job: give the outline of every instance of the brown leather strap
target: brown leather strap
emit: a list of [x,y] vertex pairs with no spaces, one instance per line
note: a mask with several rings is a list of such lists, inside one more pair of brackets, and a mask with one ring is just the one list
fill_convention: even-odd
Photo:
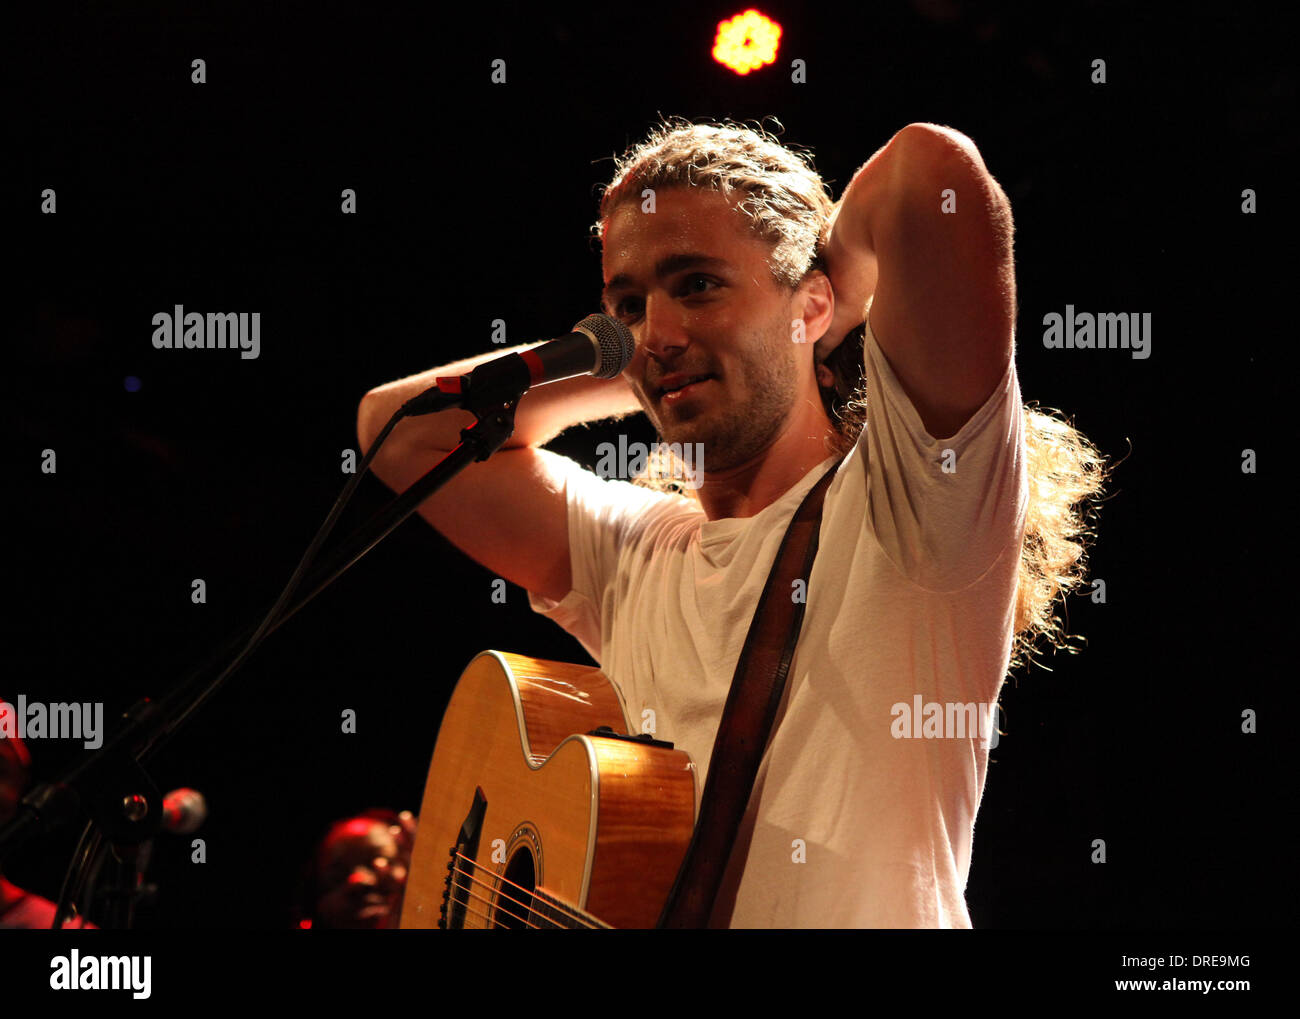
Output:
[[805,597],[818,542],[825,494],[841,461],[837,461],[810,491],[793,516],[768,577],[735,672],[710,759],[709,772],[693,837],[658,924],[659,928],[706,928],[783,694],[802,623],[806,599],[794,600],[794,581],[803,579]]

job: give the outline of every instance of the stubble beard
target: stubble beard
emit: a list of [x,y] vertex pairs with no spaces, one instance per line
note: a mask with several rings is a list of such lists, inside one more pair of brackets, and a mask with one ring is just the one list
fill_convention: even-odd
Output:
[[[798,364],[787,324],[783,320],[745,344],[753,354],[740,363],[740,384],[745,396],[741,403],[722,404],[713,402],[693,418],[686,420],[669,419],[667,423],[657,414],[649,415],[664,443],[702,444],[703,458],[701,465],[706,472],[724,471],[753,460],[773,443],[788,419],[796,401]],[[722,398],[717,394],[711,394],[712,402]]]

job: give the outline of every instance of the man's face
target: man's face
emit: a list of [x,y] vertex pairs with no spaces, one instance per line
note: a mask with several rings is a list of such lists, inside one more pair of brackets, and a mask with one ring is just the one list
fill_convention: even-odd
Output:
[[366,929],[396,926],[398,906],[409,865],[409,849],[391,827],[379,821],[366,818],[354,818],[333,828],[320,849],[321,881],[324,890],[317,904],[317,914],[323,926],[347,929]]
[[[795,403],[800,366],[792,336],[792,294],[775,283],[767,263],[772,245],[750,234],[745,217],[718,193],[701,188],[674,188],[656,192],[656,212],[642,213],[639,200],[622,203],[608,219],[603,245],[604,309],[629,327],[637,341],[634,357],[624,374],[664,443],[703,443],[706,471],[725,470],[751,461],[772,443]],[[707,378],[671,393],[665,390],[699,375]]]

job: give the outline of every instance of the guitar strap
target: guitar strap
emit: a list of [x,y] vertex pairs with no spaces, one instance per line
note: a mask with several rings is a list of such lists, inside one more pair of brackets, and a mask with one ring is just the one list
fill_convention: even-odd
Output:
[[748,803],[760,763],[782,698],[803,619],[806,599],[792,598],[794,580],[803,580],[805,594],[817,550],[825,494],[842,460],[838,460],[812,488],[792,517],[770,572],[738,662],[717,733],[693,837],[659,921],[658,928],[683,929],[706,927]]

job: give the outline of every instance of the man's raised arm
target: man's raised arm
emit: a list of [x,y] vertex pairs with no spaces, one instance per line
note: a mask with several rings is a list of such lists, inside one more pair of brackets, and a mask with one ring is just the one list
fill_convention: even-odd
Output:
[[1012,356],[1016,307],[1011,206],[1006,196],[987,169],[972,140],[948,127],[917,123],[903,128],[856,173],[837,206],[826,248],[827,268],[837,300],[836,316],[818,355],[824,358],[847,330],[859,322],[866,297],[871,296],[871,330],[932,437],[943,438],[955,434],[992,392]]
[[[526,392],[517,405],[514,434],[490,460],[472,464],[420,506],[420,515],[465,553],[506,580],[555,601],[567,594],[571,584],[563,458],[539,448],[571,426],[639,412],[642,408],[622,375],[609,380],[583,376],[537,387]],[[459,432],[475,420],[468,411],[453,409],[403,420],[395,427],[371,466],[376,476],[395,491],[404,491],[461,441]],[[402,404],[435,384],[435,377],[466,374],[481,363],[539,345],[529,344],[449,364],[377,387],[364,396],[358,409],[357,434],[363,453]]]

